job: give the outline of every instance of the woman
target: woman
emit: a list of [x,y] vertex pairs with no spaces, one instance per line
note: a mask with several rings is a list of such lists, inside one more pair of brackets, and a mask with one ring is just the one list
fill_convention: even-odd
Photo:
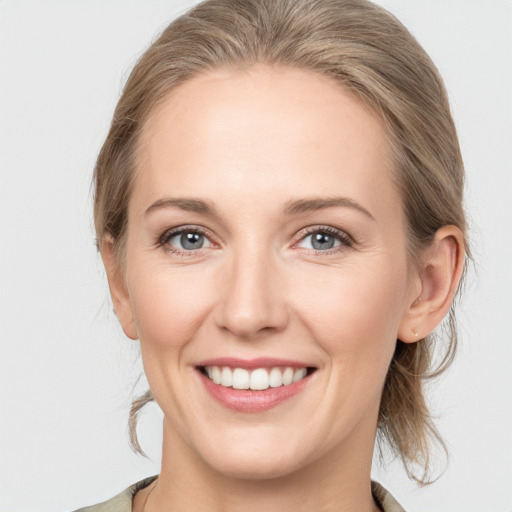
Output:
[[[411,475],[423,482],[429,479],[429,440],[440,440],[425,404],[422,381],[432,373],[433,332],[448,314],[451,340],[441,370],[450,362],[457,342],[452,303],[459,286],[468,252],[462,199],[463,166],[443,84],[432,62],[404,27],[385,11],[364,0],[207,0],[171,24],[141,58],[128,80],[95,169],[95,227],[116,313],[127,337],[140,340],[143,363],[151,389],[132,406],[131,424],[134,446],[136,419],[142,405],[154,399],[165,414],[162,470],[158,478],[145,479],[103,505],[85,509],[148,512],[164,510],[403,510],[390,493],[369,479],[376,432],[399,454]],[[418,464],[425,470],[416,476],[411,467]]]

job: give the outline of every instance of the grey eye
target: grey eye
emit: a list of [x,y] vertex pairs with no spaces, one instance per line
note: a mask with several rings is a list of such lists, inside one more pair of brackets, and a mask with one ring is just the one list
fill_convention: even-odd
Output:
[[320,229],[319,230],[311,232],[302,238],[298,245],[300,247],[313,250],[320,252],[324,252],[338,247],[342,245],[350,246],[351,245],[349,240],[345,234],[337,231],[332,233],[328,230]]
[[323,233],[316,233],[312,235],[312,247],[316,250],[322,250],[329,249],[333,248],[336,241],[333,236]]
[[189,231],[184,231],[186,232],[179,233],[174,236],[169,240],[169,244],[178,248],[189,251],[196,250],[200,249],[204,247],[207,240],[203,234],[197,232]]

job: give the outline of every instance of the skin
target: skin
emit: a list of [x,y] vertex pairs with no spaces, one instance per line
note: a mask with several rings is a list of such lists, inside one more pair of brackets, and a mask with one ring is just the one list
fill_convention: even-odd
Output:
[[[389,146],[381,119],[328,79],[305,71],[257,66],[243,72],[220,70],[196,77],[171,93],[146,122],[139,150],[140,166],[129,205],[125,268],[116,268],[112,240],[105,238],[102,249],[116,312],[128,337],[140,340],[144,368],[154,396],[165,416],[162,471],[156,484],[137,493],[133,510],[157,511],[223,511],[378,510],[370,493],[370,471],[380,397],[397,338],[410,343],[427,335],[442,319],[450,306],[463,265],[462,236],[453,225],[442,228],[418,269],[407,262],[405,223],[399,194],[394,184]],[[195,367],[199,361],[217,357],[273,357],[299,360],[317,369],[301,392],[271,410],[258,413],[238,413],[216,402],[205,392]],[[203,248],[187,252],[176,235],[162,242],[162,235],[179,226],[205,231]],[[337,197],[349,199],[342,205],[284,213],[291,201]],[[170,198],[194,198],[214,206],[216,214],[160,205]],[[332,250],[314,249],[308,228],[323,233],[326,227],[337,232]]]

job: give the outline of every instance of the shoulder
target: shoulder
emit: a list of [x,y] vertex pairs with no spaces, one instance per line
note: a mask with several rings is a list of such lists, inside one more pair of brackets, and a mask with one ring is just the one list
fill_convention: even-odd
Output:
[[379,504],[383,512],[406,512],[405,510],[385,488],[380,484],[378,482],[372,481],[372,493],[376,502]]
[[78,509],[74,512],[132,512],[132,502],[133,498],[137,492],[152,483],[156,479],[156,475],[142,480],[130,486],[126,489],[112,498],[104,502],[94,505]]
[[[149,485],[155,480],[157,476],[153,476],[142,480],[130,486],[126,489],[112,498],[104,502],[76,510],[75,512],[132,512],[132,502],[133,498],[138,491]],[[377,482],[372,482],[372,492],[376,500],[384,512],[405,512],[405,510],[383,486]]]

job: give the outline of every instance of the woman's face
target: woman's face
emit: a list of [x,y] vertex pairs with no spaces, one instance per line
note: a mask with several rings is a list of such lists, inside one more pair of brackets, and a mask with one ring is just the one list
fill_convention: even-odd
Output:
[[125,267],[126,300],[120,315],[126,334],[140,340],[144,366],[152,391],[165,416],[164,435],[192,457],[223,474],[259,478],[284,475],[313,463],[372,449],[382,388],[400,328],[407,322],[407,311],[419,289],[407,265],[405,230],[400,197],[393,183],[389,149],[381,121],[327,78],[301,71],[258,66],[244,72],[220,71],[192,79],[174,91],[154,113],[145,126],[139,156],[140,162],[130,202]]

